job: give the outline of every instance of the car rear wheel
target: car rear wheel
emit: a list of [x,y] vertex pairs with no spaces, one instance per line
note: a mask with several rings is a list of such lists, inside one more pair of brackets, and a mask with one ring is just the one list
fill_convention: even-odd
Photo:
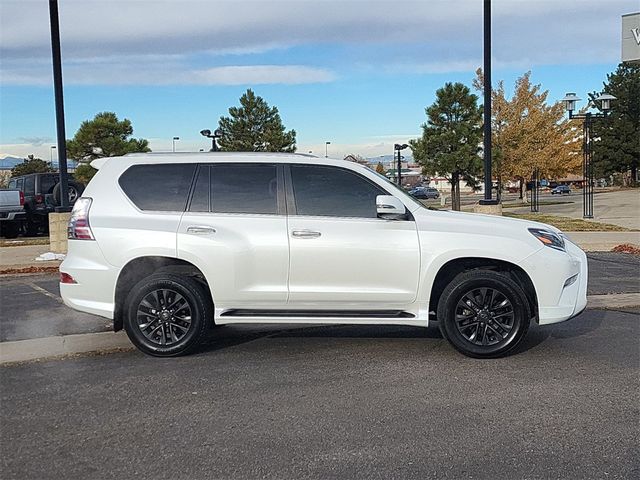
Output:
[[444,290],[438,302],[437,316],[442,334],[457,350],[468,356],[476,358],[493,358],[503,356],[515,348],[527,334],[531,317],[531,309],[526,295],[518,283],[507,274],[489,270],[473,270],[457,275]]
[[206,332],[213,316],[211,302],[203,286],[193,278],[166,273],[157,273],[142,280],[134,286],[127,298],[124,322],[126,333],[133,344],[144,353],[154,356],[165,357],[177,356],[189,353],[200,343]]

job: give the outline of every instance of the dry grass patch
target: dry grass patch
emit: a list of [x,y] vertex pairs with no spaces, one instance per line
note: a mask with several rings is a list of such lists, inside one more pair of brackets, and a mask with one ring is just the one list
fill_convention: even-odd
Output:
[[632,230],[616,225],[566,217],[535,213],[514,213],[506,212],[502,215],[509,217],[532,221],[542,222],[551,225],[564,231],[581,232],[590,232],[631,231]]

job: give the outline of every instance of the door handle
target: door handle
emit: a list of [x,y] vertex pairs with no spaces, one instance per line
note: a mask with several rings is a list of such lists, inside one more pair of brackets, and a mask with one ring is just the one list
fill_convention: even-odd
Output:
[[216,232],[215,228],[208,226],[189,226],[186,230],[187,234],[192,234],[203,235],[212,234],[216,233]]
[[292,232],[292,236],[296,238],[317,238],[321,236],[321,232],[308,230],[293,230]]

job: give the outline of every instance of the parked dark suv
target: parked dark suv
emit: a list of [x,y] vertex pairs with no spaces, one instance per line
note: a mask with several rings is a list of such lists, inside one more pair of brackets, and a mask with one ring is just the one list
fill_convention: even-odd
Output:
[[[48,214],[54,211],[55,207],[61,204],[60,199],[59,174],[55,173],[35,173],[11,178],[9,182],[8,188],[22,191],[24,195],[24,207],[27,217],[26,226],[27,234],[32,235],[41,231],[48,232]],[[69,180],[69,204],[73,205],[80,196],[84,190],[84,186],[76,181]]]

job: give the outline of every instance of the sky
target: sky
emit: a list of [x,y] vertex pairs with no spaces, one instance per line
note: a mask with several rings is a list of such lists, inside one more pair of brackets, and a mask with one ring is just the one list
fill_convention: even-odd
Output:
[[[132,120],[135,137],[147,138],[153,151],[170,151],[174,135],[178,152],[210,148],[210,141],[198,134],[201,129],[215,129],[218,121],[249,87],[280,111],[284,125],[297,131],[298,151],[325,155],[325,141],[329,156],[338,158],[355,153],[369,158],[393,153],[393,144],[420,136],[426,118],[424,108],[434,102],[436,90],[448,82],[460,81],[470,86],[477,68],[482,65],[482,0],[288,0],[208,0],[59,0],[67,139],[72,137],[81,122],[104,110]],[[531,69],[533,81],[549,91],[549,101],[556,101],[572,90],[585,99],[587,92],[598,90],[620,61],[621,15],[640,10],[638,0],[493,0],[492,66],[494,83],[502,79],[510,93],[517,78]],[[48,0],[0,0],[0,157],[33,154],[49,160],[56,136],[48,5]]]

